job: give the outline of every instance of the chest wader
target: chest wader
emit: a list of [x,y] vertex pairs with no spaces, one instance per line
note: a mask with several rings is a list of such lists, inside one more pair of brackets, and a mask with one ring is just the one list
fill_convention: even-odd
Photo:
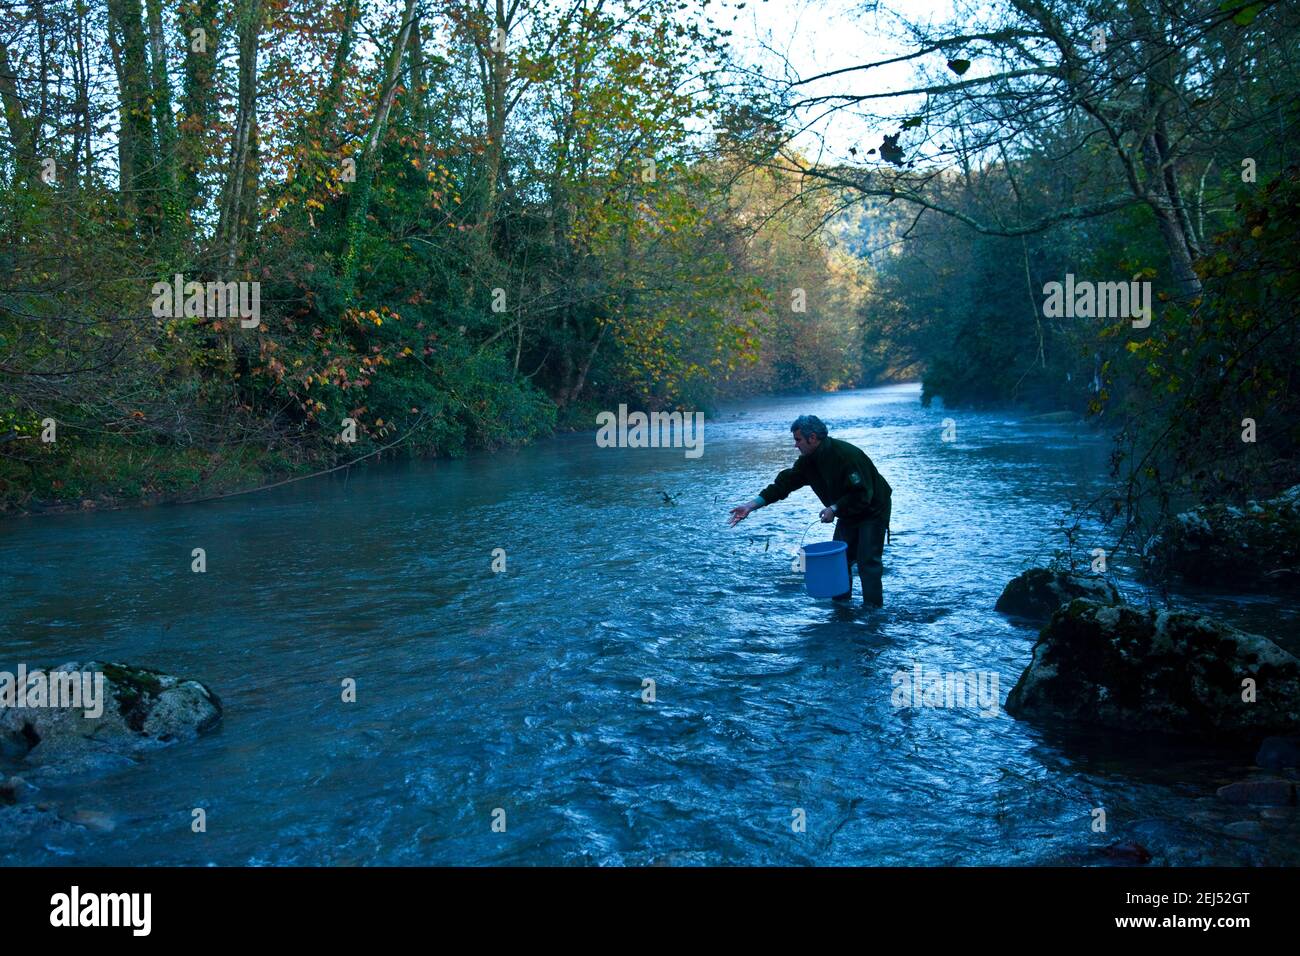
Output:
[[835,596],[834,600],[850,600],[852,595],[852,566],[856,561],[864,605],[878,607],[883,606],[882,576],[883,572],[883,551],[889,532],[892,507],[892,502],[891,507],[878,517],[869,518],[847,527],[838,522],[833,539],[846,542],[846,558],[850,575],[850,590],[844,594]]

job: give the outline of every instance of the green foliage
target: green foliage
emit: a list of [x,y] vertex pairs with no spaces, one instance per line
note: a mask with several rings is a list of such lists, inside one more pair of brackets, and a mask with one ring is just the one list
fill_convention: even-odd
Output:
[[[25,93],[43,89],[34,72],[71,55],[45,37],[84,31],[92,47],[125,36],[127,59],[102,61],[80,91],[52,99],[36,144],[72,173],[52,189],[7,155],[0,158],[10,188],[0,192],[0,509],[137,498],[198,497],[337,466],[372,454],[455,455],[529,441],[559,426],[591,427],[595,411],[625,401],[648,408],[702,408],[724,395],[781,385],[833,387],[854,379],[852,334],[838,317],[853,314],[861,276],[835,259],[810,225],[818,210],[755,227],[756,208],[706,134],[728,103],[714,70],[726,52],[702,5],[666,0],[598,5],[578,14],[540,1],[510,5],[509,49],[493,51],[496,10],[472,0],[420,4],[418,30],[405,20],[405,2],[274,5],[195,0],[185,14],[210,27],[208,53],[193,56],[178,17],[164,16],[161,62],[137,0],[113,0],[111,24],[75,6],[51,12],[59,28],[5,37]],[[155,316],[149,289],[179,273],[188,281],[259,282],[260,325],[245,329],[236,316]],[[122,137],[120,151],[100,151],[87,167],[75,143],[84,111],[79,96]],[[801,318],[797,336],[785,305],[795,284],[834,309]],[[40,442],[39,422],[57,420],[58,442]],[[789,200],[796,191],[783,181],[771,187]],[[251,132],[233,121],[256,116]]]
[[1123,395],[1112,403],[1124,426],[1118,444],[1116,472],[1127,480],[1130,498],[1151,501],[1162,510],[1179,499],[1224,500],[1261,499],[1300,481],[1300,365],[1296,361],[1300,332],[1296,303],[1300,294],[1300,168],[1291,166],[1261,188],[1242,190],[1235,208],[1236,224],[1218,235],[1197,266],[1204,294],[1190,303],[1168,303],[1153,322],[1148,338],[1129,342],[1113,376]]

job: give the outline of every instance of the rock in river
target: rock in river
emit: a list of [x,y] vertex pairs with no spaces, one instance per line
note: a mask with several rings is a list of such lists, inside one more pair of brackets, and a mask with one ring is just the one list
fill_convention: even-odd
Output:
[[1152,569],[1173,571],[1189,582],[1260,591],[1300,591],[1300,484],[1278,496],[1264,501],[1248,501],[1243,508],[1224,504],[1202,506],[1174,517],[1143,549],[1143,558]]
[[1226,739],[1261,739],[1266,735],[1293,731],[1300,723],[1300,661],[1268,639],[1241,631],[1203,615],[1115,606],[1079,599],[1059,609],[1040,633],[1030,663],[1007,698],[1006,711],[1019,718],[1040,718],[1133,731],[1152,731]]
[[[55,675],[92,675],[82,679],[87,692],[76,706],[33,706],[8,695],[0,703],[0,748],[8,757],[21,759],[29,765],[75,769],[105,755],[126,755],[179,740],[192,739],[216,726],[223,717],[220,698],[199,681],[180,678],[156,671],[127,665],[93,662],[82,664],[69,663],[47,672],[33,671],[27,674],[28,683],[44,682],[51,688],[61,681],[67,687],[70,680]],[[91,691],[100,674],[99,691]]]
[[1271,806],[1286,806],[1296,804],[1296,787],[1292,781],[1284,779],[1257,779],[1237,782],[1220,787],[1217,791],[1219,797],[1229,803],[1236,804],[1255,804]]
[[995,605],[995,611],[1046,622],[1061,605],[1077,598],[1086,598],[1108,604],[1121,604],[1120,594],[1112,584],[1098,577],[1039,568],[1033,568],[1021,574],[1008,583]]
[[1279,769],[1287,767],[1300,767],[1300,735],[1286,737],[1269,737],[1264,740],[1261,745],[1255,761],[1257,766],[1272,769]]

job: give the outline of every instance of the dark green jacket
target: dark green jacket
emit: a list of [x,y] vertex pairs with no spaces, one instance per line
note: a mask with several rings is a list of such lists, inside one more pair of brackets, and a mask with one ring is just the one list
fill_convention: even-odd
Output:
[[783,500],[800,487],[810,486],[822,503],[827,506],[836,505],[836,516],[847,525],[886,515],[890,508],[892,488],[863,451],[850,443],[828,436],[811,455],[801,455],[792,467],[781,471],[773,482],[759,494],[767,505]]

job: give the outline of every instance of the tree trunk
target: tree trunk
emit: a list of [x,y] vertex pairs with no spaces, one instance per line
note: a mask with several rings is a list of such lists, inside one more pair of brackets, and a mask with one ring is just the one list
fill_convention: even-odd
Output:
[[32,4],[33,15],[37,25],[37,39],[39,58],[39,72],[38,87],[39,91],[38,108],[31,125],[31,133],[36,150],[42,149],[41,139],[49,118],[49,83],[50,69],[47,36],[47,19],[44,3],[39,1]]
[[1142,147],[1143,163],[1148,176],[1148,202],[1155,214],[1159,230],[1169,255],[1173,277],[1182,296],[1190,298],[1199,295],[1202,287],[1193,265],[1197,253],[1196,244],[1189,233],[1185,216],[1180,216],[1176,194],[1171,195],[1169,181],[1165,175],[1164,160],[1154,133],[1148,136]]
[[562,311],[561,326],[559,339],[560,373],[560,390],[555,400],[558,407],[563,408],[568,405],[571,392],[571,385],[574,379],[573,343],[570,336],[570,319],[571,307],[566,306]]
[[485,203],[481,219],[483,225],[489,225],[494,218],[497,195],[497,185],[502,166],[506,117],[505,97],[508,78],[508,66],[504,36],[508,27],[503,0],[496,0],[495,13],[495,28],[489,45],[488,58],[489,99],[487,106],[488,140],[485,153]]
[[[232,271],[239,258],[246,225],[250,218],[248,210],[257,211],[256,172],[248,168],[254,162],[257,116],[257,60],[261,21],[261,0],[243,0],[238,23],[239,55],[238,106],[217,234],[218,245],[224,256],[225,268]],[[251,183],[254,188],[253,196],[247,195],[246,190]]]
[[154,135],[149,104],[148,78],[150,73],[144,33],[143,18],[139,0],[107,0],[111,33],[115,27],[120,47],[115,56],[119,82],[121,119],[119,135],[125,139],[120,177],[125,206],[130,210],[137,210],[140,223],[146,232],[155,232],[158,212],[154,173],[155,163]]
[[317,121],[315,125],[317,135],[322,134],[327,127],[330,119],[337,107],[351,54],[355,25],[358,14],[358,0],[346,0],[343,22],[338,45],[336,49],[329,82],[316,110]]
[[174,196],[178,183],[175,164],[175,147],[176,134],[172,105],[165,36],[160,0],[145,0],[149,29],[149,45],[151,60],[151,93],[154,111],[154,121],[157,133],[159,172],[160,185]]
[[84,173],[85,185],[89,187],[89,179],[92,166],[90,151],[93,136],[90,125],[89,108],[89,72],[86,59],[86,34],[85,27],[87,10],[83,7],[77,7],[72,32],[71,60],[73,93],[73,140],[70,154],[68,178],[70,188],[77,189],[83,185],[83,155],[85,160]]
[[410,61],[411,83],[408,93],[410,105],[410,115],[414,126],[419,132],[422,145],[427,134],[425,102],[426,84],[420,19],[417,11],[410,41]]
[[36,176],[35,140],[31,124],[25,115],[22,102],[18,92],[16,72],[10,64],[8,47],[0,40],[0,103],[3,107],[10,139],[16,159],[16,181]]
[[567,396],[569,402],[576,401],[585,386],[586,379],[606,331],[609,327],[609,322],[602,324],[596,337],[585,357]]
[[[328,154],[337,148],[331,135],[330,122],[336,113],[352,52],[358,11],[359,0],[345,0],[342,23],[329,79],[318,103],[296,134],[298,155],[293,168],[285,180],[284,187],[303,197],[313,189],[313,172],[319,167],[320,155],[313,143],[319,142]],[[341,158],[335,155],[333,160],[341,166]]]
[[[201,204],[202,185],[199,177],[208,160],[209,138],[214,121],[216,102],[215,66],[219,58],[218,0],[198,0],[182,9],[194,11],[191,17],[181,17],[185,46],[182,116],[178,134],[177,157],[181,216],[191,218]],[[203,29],[202,42],[204,50],[197,50],[193,30]]]
[[[124,122],[119,122],[118,139],[117,144],[119,191],[124,212],[131,213],[134,207],[134,200],[128,188],[134,174],[132,157],[133,151],[130,125]],[[116,22],[111,16],[108,22],[107,33],[114,69],[119,81],[119,90],[124,88],[124,76],[125,70],[121,40]]]
[[344,248],[340,260],[340,275],[346,309],[356,300],[354,286],[357,268],[357,247],[368,214],[374,158],[383,135],[395,95],[406,48],[409,41],[414,20],[415,0],[406,0],[401,22],[386,64],[385,80],[363,151],[358,159],[355,184],[350,198],[344,236]]
[[1174,156],[1167,133],[1166,107],[1170,97],[1179,91],[1176,70],[1180,52],[1167,41],[1169,23],[1164,11],[1153,12],[1134,0],[1129,0],[1127,7],[1144,36],[1138,48],[1144,64],[1144,120],[1150,127],[1141,141],[1140,152],[1145,178],[1146,200],[1155,213],[1159,230],[1169,254],[1172,274],[1181,295],[1189,298],[1201,294],[1201,284],[1192,265],[1199,253],[1177,181]]
[[[1181,93],[1176,77],[1177,52],[1163,38],[1168,36],[1168,19],[1157,22],[1142,2],[1130,0],[1125,4],[1141,35],[1137,52],[1142,64],[1143,96],[1142,115],[1127,121],[1127,129],[1146,129],[1140,146],[1141,170],[1118,140],[1120,131],[1115,124],[1106,124],[1117,158],[1125,167],[1131,193],[1153,209],[1161,236],[1169,254],[1172,273],[1181,295],[1198,296],[1202,287],[1192,265],[1197,252],[1177,183],[1173,156],[1166,134],[1163,113],[1167,99]],[[1059,53],[1070,96],[1088,113],[1102,123],[1108,123],[1102,110],[1106,89],[1095,89],[1087,80],[1088,73],[1074,41],[1050,7],[1035,0],[1012,0],[1013,6],[1050,37]]]

